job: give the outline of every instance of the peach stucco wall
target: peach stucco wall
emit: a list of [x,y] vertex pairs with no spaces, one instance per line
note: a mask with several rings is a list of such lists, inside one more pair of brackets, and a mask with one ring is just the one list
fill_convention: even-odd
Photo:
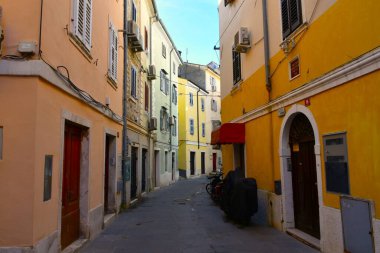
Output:
[[[62,169],[63,125],[62,115],[65,110],[83,119],[90,123],[89,136],[89,210],[102,206],[103,200],[105,130],[108,129],[121,135],[122,125],[106,117],[85,103],[38,77],[0,76],[0,125],[4,130],[4,150],[3,159],[0,163],[0,198],[2,202],[0,206],[0,247],[13,246],[30,246],[54,232],[60,230],[60,187],[61,181],[60,174]],[[85,52],[73,38],[72,15],[72,1],[44,1],[41,43],[42,58],[54,68],[58,66],[65,66],[69,72],[71,82],[105,105],[106,97],[110,98],[110,107],[117,115],[122,116],[122,66],[123,54],[122,33],[118,33],[118,74],[116,84],[112,85],[108,78],[109,34],[109,21],[118,30],[123,28],[123,1],[93,1],[92,32],[92,46],[89,52]],[[5,37],[2,54],[20,55],[17,51],[17,46],[20,41],[32,41],[38,43],[39,35],[41,0],[21,1],[0,0],[0,5],[4,11],[0,21],[3,28]],[[48,154],[53,156],[52,199],[43,203],[44,156]],[[121,154],[121,138],[117,138],[117,154]],[[59,68],[63,74],[68,75],[64,69]],[[37,54],[29,59],[39,58]]]
[[[63,123],[62,112],[67,111],[85,120],[90,124],[89,135],[90,142],[89,159],[89,211],[103,204],[104,160],[104,144],[105,128],[121,133],[121,125],[107,118],[77,99],[66,94],[45,81],[36,77],[24,78],[0,77],[3,90],[0,94],[0,100],[10,107],[0,107],[0,125],[4,127],[4,152],[3,159],[0,163],[0,178],[5,180],[1,180],[0,187],[0,198],[4,204],[0,209],[0,246],[29,246],[58,230],[61,193],[59,187],[62,180],[60,176],[62,163]],[[43,202],[44,159],[45,155],[53,155],[52,199]],[[117,138],[117,153],[121,153],[121,138]]]
[[22,246],[32,243],[33,207],[34,183],[33,179],[35,175],[34,167],[35,165],[35,144],[36,120],[35,116],[37,103],[37,99],[36,78],[19,78],[16,84],[12,78],[4,77],[0,77],[0,100],[4,106],[0,106],[0,125],[3,126],[3,160],[0,161],[0,197],[1,201],[0,214],[0,246],[5,246],[18,244]]

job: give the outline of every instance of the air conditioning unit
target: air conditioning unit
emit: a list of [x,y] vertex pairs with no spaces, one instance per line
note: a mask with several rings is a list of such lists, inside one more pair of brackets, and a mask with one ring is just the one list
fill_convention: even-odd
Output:
[[142,37],[140,33],[140,30],[136,22],[132,20],[128,20],[127,27],[127,35],[130,45],[130,46],[135,52],[139,52],[144,51],[143,46],[143,42]]
[[152,131],[153,130],[157,130],[157,118],[153,117],[150,119],[149,129]]
[[245,53],[251,48],[251,41],[250,34],[247,27],[241,27],[237,33],[236,34],[234,40],[234,49],[236,52]]
[[156,69],[154,65],[149,65],[148,74],[147,76],[148,80],[152,80],[156,79]]
[[175,122],[174,121],[174,117],[172,116],[173,117],[169,117],[169,125],[173,126]]

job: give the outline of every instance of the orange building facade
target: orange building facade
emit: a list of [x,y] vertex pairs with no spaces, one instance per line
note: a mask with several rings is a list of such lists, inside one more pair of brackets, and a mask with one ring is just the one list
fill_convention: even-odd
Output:
[[68,247],[73,247],[72,242],[94,238],[107,222],[108,218],[119,211],[121,190],[121,172],[122,94],[123,74],[122,63],[123,55],[122,34],[117,31],[123,29],[123,1],[102,2],[87,0],[59,1],[32,1],[0,1],[2,12],[0,23],[4,37],[1,54],[0,67],[0,127],[1,131],[0,180],[0,251],[25,250],[22,252],[59,252]]

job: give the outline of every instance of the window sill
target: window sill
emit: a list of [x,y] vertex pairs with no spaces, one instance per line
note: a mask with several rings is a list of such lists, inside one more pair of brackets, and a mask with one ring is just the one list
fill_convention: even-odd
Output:
[[132,95],[128,95],[128,99],[134,103],[137,104],[137,98],[136,98],[133,96]]
[[69,39],[71,42],[81,53],[88,61],[88,62],[92,63],[93,58],[90,51],[85,47],[85,46],[74,34],[70,33],[69,34]]
[[294,31],[285,38],[283,40],[279,46],[284,52],[285,53],[290,53],[290,51],[295,47],[296,41],[295,43],[295,38],[297,37],[308,28],[308,23],[306,22],[304,22]]
[[114,90],[117,90],[118,86],[117,87],[117,82],[113,79],[107,74],[107,81]]
[[243,83],[243,79],[241,79],[241,80],[234,84],[230,92],[232,96],[234,94],[241,89],[241,84]]

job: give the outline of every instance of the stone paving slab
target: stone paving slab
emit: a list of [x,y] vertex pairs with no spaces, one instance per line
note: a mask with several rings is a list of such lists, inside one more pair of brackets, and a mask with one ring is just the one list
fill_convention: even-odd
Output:
[[238,253],[253,252],[264,253],[268,252],[295,253],[313,253],[317,251],[287,235],[270,227],[261,226],[253,223],[247,227],[241,227],[226,219],[223,212],[212,202],[205,190],[206,177],[189,180],[182,180],[177,183],[146,195],[141,203],[135,208],[130,209],[116,217],[115,221],[111,224],[94,240],[90,242],[79,252],[86,253],[126,253],[130,252],[137,253]]

